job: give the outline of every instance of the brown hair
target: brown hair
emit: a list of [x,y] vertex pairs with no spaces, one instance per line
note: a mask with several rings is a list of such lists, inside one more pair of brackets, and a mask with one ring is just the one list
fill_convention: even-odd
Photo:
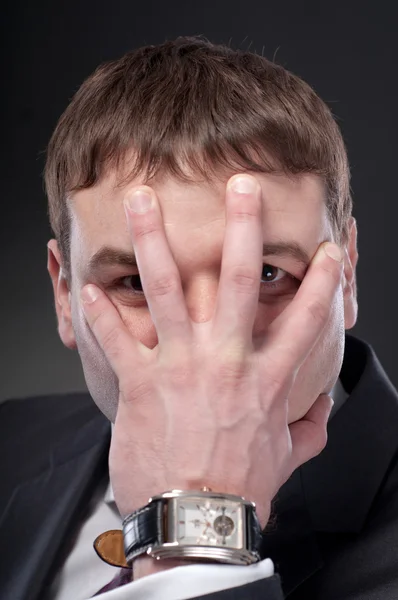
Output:
[[348,237],[348,222],[352,209],[349,182],[349,166],[342,136],[329,108],[305,82],[282,67],[256,54],[213,44],[200,37],[181,37],[156,46],[147,46],[126,54],[120,59],[103,64],[84,82],[61,117],[49,143],[45,173],[45,182],[49,205],[50,221],[68,272],[70,248],[69,236],[70,226],[67,199],[68,193],[90,187],[98,182],[108,168],[126,167],[126,158],[130,159],[128,177],[144,176],[146,183],[160,171],[171,174],[186,182],[192,181],[192,174],[209,180],[223,169],[246,170],[257,172],[282,172],[293,175],[308,173],[320,175],[325,183],[327,207],[337,243],[345,244]]

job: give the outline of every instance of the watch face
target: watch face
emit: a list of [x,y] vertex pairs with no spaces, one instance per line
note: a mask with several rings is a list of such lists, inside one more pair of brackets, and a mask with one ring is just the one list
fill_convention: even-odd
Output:
[[174,517],[176,521],[175,525],[176,539],[180,545],[189,545],[224,546],[228,548],[243,548],[242,515],[242,504],[225,500],[199,498],[176,498]]

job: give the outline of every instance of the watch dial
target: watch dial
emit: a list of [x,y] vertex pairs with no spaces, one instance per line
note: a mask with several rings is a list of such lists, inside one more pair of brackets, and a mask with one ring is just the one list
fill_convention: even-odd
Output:
[[243,546],[242,533],[242,507],[237,503],[228,501],[216,500],[209,500],[202,498],[189,498],[191,499],[178,498],[176,515],[177,521],[177,540],[180,544],[187,545],[218,545],[233,548],[240,548]]

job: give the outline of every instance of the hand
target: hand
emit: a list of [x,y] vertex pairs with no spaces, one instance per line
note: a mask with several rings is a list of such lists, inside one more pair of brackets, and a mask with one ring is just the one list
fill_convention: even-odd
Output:
[[[219,288],[214,314],[210,322],[196,324],[189,317],[178,271],[166,238],[159,204],[153,191],[145,185],[139,189],[151,195],[152,202],[148,212],[126,212],[143,287],[158,337],[158,345],[150,350],[131,335],[113,304],[99,288],[91,285],[83,289],[82,296],[86,319],[118,378],[120,394],[110,452],[110,475],[118,508],[123,516],[146,504],[150,496],[175,488],[185,490],[207,486],[216,491],[241,495],[255,502],[260,521],[264,527],[269,517],[271,500],[296,468],[316,455],[324,448],[327,438],[326,427],[333,401],[326,395],[320,396],[303,419],[289,425],[287,420],[289,394],[300,367],[316,343],[328,320],[329,310],[341,279],[342,263],[331,258],[320,246],[295,297],[283,312],[272,322],[262,343],[254,346],[252,332],[258,304],[262,264],[262,212],[261,189],[255,177],[241,175],[230,178],[226,194],[226,225]],[[253,191],[244,193],[233,190],[233,184],[243,180],[252,184]]]

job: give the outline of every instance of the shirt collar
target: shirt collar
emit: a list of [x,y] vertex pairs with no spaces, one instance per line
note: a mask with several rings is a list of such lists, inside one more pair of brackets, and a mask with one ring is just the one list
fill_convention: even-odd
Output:
[[334,401],[334,404],[331,412],[330,419],[333,418],[336,413],[343,405],[346,401],[349,395],[345,390],[342,383],[339,377],[330,394]]

